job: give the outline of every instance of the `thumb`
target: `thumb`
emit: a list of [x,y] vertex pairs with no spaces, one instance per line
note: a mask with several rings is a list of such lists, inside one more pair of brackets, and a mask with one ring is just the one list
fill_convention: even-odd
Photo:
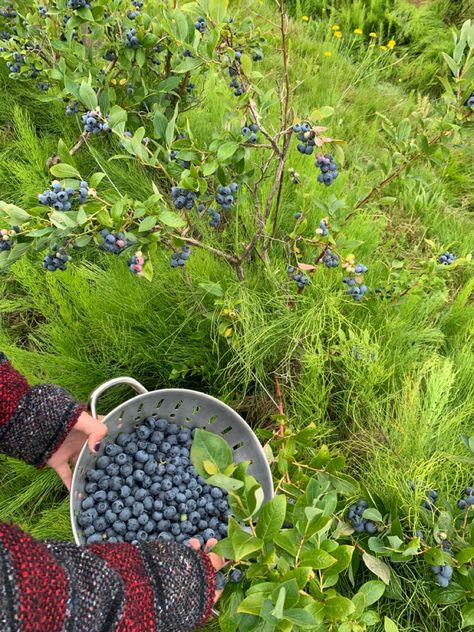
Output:
[[81,431],[88,436],[87,442],[89,450],[93,453],[97,452],[99,448],[97,446],[106,435],[108,431],[107,426],[102,421],[104,417],[100,417],[96,419],[84,411],[80,416],[75,426],[76,429]]

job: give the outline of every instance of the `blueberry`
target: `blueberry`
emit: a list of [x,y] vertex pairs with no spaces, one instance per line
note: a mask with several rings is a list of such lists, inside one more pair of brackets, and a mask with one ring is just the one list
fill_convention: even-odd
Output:
[[116,513],[120,513],[124,507],[124,502],[123,504],[122,500],[118,499],[113,502],[111,506],[111,510]]
[[99,533],[95,533],[90,536],[86,539],[87,544],[92,544],[104,542],[103,541],[102,535],[98,534]]
[[162,531],[164,532],[162,532],[158,534],[158,538],[165,541],[172,541],[173,539],[172,535],[169,534],[169,533]]
[[127,523],[128,532],[129,531],[138,531],[139,529],[139,524],[136,518],[130,518]]
[[90,494],[94,494],[97,491],[98,487],[97,483],[93,482],[88,482],[90,483],[86,483],[84,488],[86,493]]
[[215,574],[215,586],[216,590],[223,590],[225,586],[225,578],[222,572],[219,572]]
[[132,441],[131,440],[124,448],[124,452],[127,454],[131,455],[135,455],[138,451],[138,447],[136,443]]
[[435,580],[440,586],[444,588],[448,587],[449,583],[449,579],[441,575],[437,575],[435,579]]
[[143,527],[148,522],[149,518],[149,516],[145,513],[141,513],[137,518],[139,525]]
[[132,517],[132,513],[130,508],[126,507],[119,513],[119,519],[122,521],[126,522]]
[[215,533],[213,529],[212,529],[209,528],[205,530],[202,535],[203,537],[206,541],[210,539],[215,537]]
[[121,432],[116,439],[116,443],[120,446],[124,447],[129,443],[130,439],[130,434]]
[[121,447],[115,444],[116,443],[112,443],[107,445],[105,449],[105,453],[107,456],[114,457],[120,453],[121,453]]
[[218,499],[222,498],[223,495],[222,490],[216,487],[213,487],[211,490],[211,495],[214,499]]
[[133,516],[137,517],[142,514],[143,514],[144,511],[144,507],[142,503],[140,502],[135,502],[132,507],[132,512]]
[[95,499],[92,497],[88,497],[84,499],[81,504],[82,509],[86,510],[91,508],[93,507],[95,503]]
[[242,581],[244,575],[243,575],[242,571],[238,569],[234,569],[231,573],[229,577],[230,582],[235,583]]
[[99,480],[98,485],[99,489],[102,490],[106,491],[109,489],[110,485],[110,480],[111,480],[109,476],[104,476]]
[[103,455],[99,457],[96,462],[98,468],[103,469],[104,469],[108,466],[110,462],[110,458],[108,456],[104,455]]
[[84,529],[84,536],[87,538],[92,535],[95,534],[95,529],[93,525],[91,524]]
[[170,521],[166,519],[162,519],[158,521],[157,525],[157,529],[160,531],[167,531],[170,529],[170,525],[171,525]]
[[100,532],[104,531],[107,527],[107,523],[104,517],[103,516],[99,516],[93,523],[95,529]]
[[131,465],[126,462],[128,462],[128,458],[127,454],[121,452],[115,456],[115,463],[119,465],[124,467],[126,463],[128,465]]

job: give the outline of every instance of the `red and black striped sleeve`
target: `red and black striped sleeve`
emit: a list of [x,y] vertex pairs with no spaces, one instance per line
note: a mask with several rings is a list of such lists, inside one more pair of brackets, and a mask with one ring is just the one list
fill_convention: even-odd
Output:
[[60,446],[85,407],[74,399],[69,392],[62,388],[51,384],[43,384],[30,387],[25,377],[13,367],[4,354],[0,352],[0,452],[18,458],[38,467],[43,466],[50,457]]
[[68,542],[36,541],[13,525],[0,524],[0,630],[7,632],[192,632],[210,616],[215,590],[214,571],[208,555],[175,543],[159,541],[136,545],[125,543],[106,543],[80,547]]

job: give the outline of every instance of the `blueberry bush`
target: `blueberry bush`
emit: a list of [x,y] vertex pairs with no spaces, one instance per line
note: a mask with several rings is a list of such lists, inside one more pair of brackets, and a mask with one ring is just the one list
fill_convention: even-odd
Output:
[[[110,375],[131,374],[153,389],[170,383],[208,391],[237,407],[254,427],[270,461],[277,494],[264,506],[260,489],[243,464],[232,464],[222,446],[223,458],[204,467],[200,453],[174,455],[151,421],[129,442],[142,445],[132,454],[114,437],[88,483],[82,527],[88,538],[182,537],[217,529],[222,539],[218,546],[232,563],[220,579],[225,585],[218,624],[222,630],[449,631],[472,625],[474,600],[472,473],[472,303],[472,124],[474,25],[461,10],[452,30],[436,23],[437,47],[424,52],[435,66],[425,91],[409,92],[422,75],[408,76],[418,53],[410,45],[415,33],[395,44],[402,21],[391,21],[385,8],[386,32],[355,3],[295,3],[229,4],[224,0],[164,3],[55,0],[47,3],[5,2],[0,15],[0,79],[5,97],[0,106],[0,132],[3,144],[0,179],[1,348],[33,379],[43,376],[84,397]],[[66,503],[54,478],[7,459],[1,465],[0,517],[15,520],[38,537],[71,537]],[[159,451],[191,471],[148,473]],[[172,479],[189,475],[203,491],[199,498],[176,498],[185,482]],[[227,510],[210,509],[226,498],[229,504],[228,532],[223,533]],[[106,399],[104,405],[124,401],[126,391]],[[203,514],[195,525],[188,517],[200,508]],[[180,449],[193,452],[188,436]],[[427,16],[424,5],[409,12]]]

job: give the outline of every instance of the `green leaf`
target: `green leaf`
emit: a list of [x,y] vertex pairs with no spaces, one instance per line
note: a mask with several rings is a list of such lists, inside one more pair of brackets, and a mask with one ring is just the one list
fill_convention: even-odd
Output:
[[200,67],[203,63],[202,59],[196,58],[186,58],[186,59],[173,68],[173,72],[177,74],[184,74],[195,70]]
[[285,529],[275,536],[274,539],[275,544],[287,552],[291,555],[295,555],[298,549],[299,544],[301,539],[300,535],[296,529]]
[[233,457],[231,448],[223,438],[215,434],[201,429],[197,429],[192,445],[191,452],[191,458],[195,469],[202,477],[207,478],[207,473],[202,464],[204,460],[210,461],[215,464],[219,472],[224,471],[229,465],[233,463]]
[[386,616],[384,618],[384,632],[399,632],[398,627],[393,620]]
[[457,554],[456,558],[460,565],[469,562],[474,559],[474,547],[468,547],[461,549],[461,551]]
[[180,228],[186,225],[186,223],[180,215],[175,212],[168,210],[162,210],[159,214],[158,218],[161,223],[167,226],[174,228]]
[[285,608],[290,608],[294,607],[298,603],[300,595],[298,585],[295,578],[289,580],[282,583],[273,591],[272,595],[272,599],[274,602],[279,593],[278,591],[284,588],[285,592],[285,596],[284,605]]
[[233,141],[229,141],[222,144],[219,148],[217,154],[217,158],[219,162],[224,162],[230,158],[239,148],[239,144]]
[[205,460],[204,462],[203,460],[203,466],[207,473],[210,475],[216,474],[218,470],[216,466],[213,462]]
[[434,603],[446,605],[453,604],[465,599],[466,593],[464,589],[460,586],[452,581],[446,588],[437,588],[431,592],[431,598]]
[[227,12],[228,0],[208,0],[207,7],[208,13],[212,20],[218,23],[223,22]]
[[383,520],[382,516],[378,510],[374,508],[369,508],[365,510],[364,511],[362,517],[368,520],[374,521],[377,522],[383,522]]
[[339,573],[348,568],[351,562],[353,553],[354,551],[354,547],[349,545],[342,545],[330,553],[336,559],[336,563],[329,568],[325,572],[325,576],[331,576]]
[[265,504],[262,509],[259,516],[256,528],[256,534],[266,542],[272,540],[275,535],[279,532],[285,519],[286,511],[286,497],[283,495],[277,495]]
[[292,608],[284,611],[283,618],[301,628],[316,629],[317,621],[310,612],[302,608]]
[[[229,492],[236,491],[244,486],[243,482],[232,478],[221,473],[215,473],[207,479],[207,484],[222,488]],[[210,464],[215,468],[215,464]],[[208,463],[207,461],[204,463]]]
[[338,621],[346,619],[349,616],[355,611],[355,606],[352,601],[347,598],[339,596],[326,599],[324,611],[326,617],[332,621]]
[[96,172],[94,173],[93,173],[89,180],[89,184],[91,188],[97,188],[105,176],[106,174],[102,172]]
[[167,125],[168,125],[168,120],[164,114],[158,110],[154,113],[153,120],[153,124],[156,135],[160,138],[165,138]]
[[213,161],[205,163],[202,169],[202,174],[205,178],[211,175],[217,170],[219,165],[217,161]]
[[462,622],[461,628],[466,628],[474,625],[474,601],[463,606],[461,610]]
[[11,224],[20,224],[31,218],[30,214],[23,209],[13,204],[10,204],[0,200],[0,213],[5,213],[9,219]]
[[51,174],[56,177],[61,178],[74,178],[81,179],[80,173],[73,166],[69,164],[63,163],[59,163],[52,166],[50,169]]
[[173,116],[167,125],[165,135],[165,140],[168,147],[172,144],[174,137],[176,120],[178,115],[179,110],[178,108],[178,104],[177,102]]
[[145,232],[151,230],[156,224],[156,217],[150,216],[146,216],[140,223],[138,228],[138,232]]
[[283,612],[286,594],[286,589],[282,586],[278,589],[278,595],[275,606],[271,612],[274,617],[279,620],[283,618]]
[[244,531],[243,529],[239,528],[233,533],[231,538],[235,561],[240,561],[262,548],[263,544],[261,540]]
[[311,568],[318,570],[327,568],[335,564],[336,560],[334,557],[322,549],[311,549],[303,554],[301,557],[301,563],[305,566],[311,566]]
[[95,92],[91,86],[87,82],[83,81],[80,86],[79,91],[79,95],[82,102],[89,110],[93,110],[97,107],[98,103],[97,96]]
[[367,568],[383,581],[384,583],[388,585],[390,581],[390,567],[381,560],[371,555],[364,551],[362,558]]
[[362,585],[358,592],[363,594],[365,598],[365,605],[369,606],[378,601],[385,591],[385,585],[383,582],[376,580],[371,580]]
[[237,612],[242,613],[246,613],[258,616],[260,613],[263,603],[266,598],[266,594],[263,592],[257,592],[247,596],[237,607]]
[[221,298],[224,296],[224,293],[221,286],[217,283],[205,282],[201,283],[199,283],[198,286],[208,293],[214,296]]
[[126,123],[127,119],[127,111],[115,104],[111,109],[109,113],[109,117],[108,121],[110,128],[114,128],[119,125]]

